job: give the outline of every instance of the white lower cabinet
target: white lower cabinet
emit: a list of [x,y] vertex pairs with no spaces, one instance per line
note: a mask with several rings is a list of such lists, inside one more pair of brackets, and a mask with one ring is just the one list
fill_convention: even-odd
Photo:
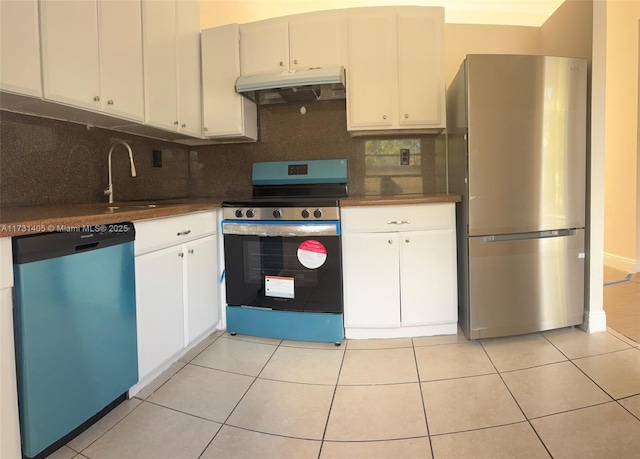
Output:
[[211,235],[183,245],[184,263],[184,300],[186,305],[185,314],[185,328],[184,345],[188,346],[219,321],[220,317],[218,302],[219,290],[219,278],[217,270],[217,263],[218,257],[216,236]]
[[342,209],[342,238],[345,311],[345,337],[350,338],[383,338],[445,334],[455,334],[457,330],[457,289],[454,203],[394,206],[348,207]]
[[216,212],[203,212],[182,216],[145,220],[133,223],[136,229],[136,284],[139,385],[131,391],[135,393],[215,328],[220,318],[218,260],[217,251]]
[[182,263],[180,256],[182,246],[175,246],[136,257],[136,292],[137,314],[139,379],[141,380],[150,373],[181,350],[184,345],[184,319]]

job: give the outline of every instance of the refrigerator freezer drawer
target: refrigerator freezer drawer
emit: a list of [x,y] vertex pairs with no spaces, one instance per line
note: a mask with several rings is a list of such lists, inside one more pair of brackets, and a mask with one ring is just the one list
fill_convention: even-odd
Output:
[[493,241],[478,237],[469,237],[469,290],[470,338],[475,339],[528,333],[580,324],[583,322],[584,297],[584,230],[575,230],[575,235],[529,239],[501,240]]

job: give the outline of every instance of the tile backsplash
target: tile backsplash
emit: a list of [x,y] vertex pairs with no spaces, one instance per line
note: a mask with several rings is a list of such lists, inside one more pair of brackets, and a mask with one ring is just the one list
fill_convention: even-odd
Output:
[[[189,149],[176,144],[79,124],[0,111],[0,206],[10,206],[107,202],[103,190],[107,188],[108,180],[107,157],[112,139],[125,140],[131,146],[137,171],[137,178],[131,178],[126,148],[117,145],[112,154],[112,170],[114,194],[114,201],[174,198],[190,196]],[[162,150],[163,168],[152,168],[152,149]]]
[[[260,108],[260,140],[256,143],[214,145],[194,147],[67,122],[0,111],[0,206],[107,202],[103,192],[107,185],[107,157],[111,140],[122,139],[129,143],[133,151],[137,172],[137,178],[130,177],[126,148],[117,145],[112,155],[114,201],[179,198],[184,197],[218,197],[227,198],[248,197],[251,192],[251,164],[258,161],[273,161],[348,158],[349,164],[349,188],[352,195],[395,193],[446,192],[446,174],[443,136],[418,136],[414,142],[420,145],[420,151],[412,151],[412,165],[400,167],[400,152],[395,150],[386,155],[385,162],[398,165],[381,171],[367,166],[365,158],[365,146],[378,138],[351,137],[346,130],[345,100],[306,104],[306,114],[300,113],[301,104],[274,105]],[[160,150],[162,154],[162,168],[152,167],[153,150]],[[411,186],[405,185],[408,170],[411,176]]]

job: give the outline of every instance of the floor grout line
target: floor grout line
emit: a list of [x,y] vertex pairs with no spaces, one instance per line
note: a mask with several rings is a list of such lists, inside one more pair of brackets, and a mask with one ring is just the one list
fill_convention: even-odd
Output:
[[[378,384],[340,384],[340,377],[343,372],[348,350],[384,351],[398,349],[409,349],[405,346],[373,348],[369,349],[349,349],[346,338],[334,384],[322,384],[307,382],[289,381],[281,379],[261,377],[280,348],[292,348],[313,351],[326,349],[301,346],[291,346],[280,341],[277,345],[249,340],[238,340],[245,342],[274,346],[273,350],[256,375],[248,375],[191,363],[198,356],[225,335],[219,335],[199,352],[188,362],[181,362],[185,365],[173,374],[145,399],[139,399],[140,403],[97,438],[86,446],[83,451],[100,439],[137,409],[145,403],[221,425],[204,447],[197,457],[201,458],[225,426],[271,436],[309,441],[319,442],[318,459],[322,456],[324,442],[343,443],[375,443],[424,438],[428,439],[431,456],[435,458],[432,438],[469,432],[481,431],[524,423],[528,423],[547,453],[551,455],[550,449],[534,426],[532,421],[583,410],[615,402],[640,423],[640,417],[622,404],[621,400],[630,399],[640,394],[634,394],[616,399],[576,364],[576,360],[613,354],[632,349],[638,349],[633,347],[570,359],[551,339],[542,333],[538,333],[567,360],[552,362],[510,370],[500,371],[495,361],[481,340],[477,341],[487,359],[491,362],[494,372],[485,374],[421,381],[420,369],[415,343],[411,339],[411,349],[413,356],[413,368],[417,376],[417,381],[412,381]],[[426,436],[368,440],[327,440],[326,436],[339,387],[397,386],[418,383],[426,432]],[[321,438],[305,438],[266,432],[229,424],[229,419],[259,379],[290,384],[321,386],[334,386]],[[464,430],[432,434],[429,425],[429,419],[423,391],[423,384],[433,382],[475,378],[494,374],[498,375],[524,419],[519,421]],[[575,368],[611,399],[606,401],[534,417],[528,417],[520,403],[502,375],[520,371],[546,367],[569,361]],[[150,401],[149,398],[182,371],[188,365],[252,378],[251,382],[230,411],[223,422],[216,421]],[[78,455],[83,453],[65,445]],[[624,343],[620,338],[610,333],[614,337]],[[445,343],[447,344],[459,344],[463,343]],[[426,346],[416,346],[422,348]]]

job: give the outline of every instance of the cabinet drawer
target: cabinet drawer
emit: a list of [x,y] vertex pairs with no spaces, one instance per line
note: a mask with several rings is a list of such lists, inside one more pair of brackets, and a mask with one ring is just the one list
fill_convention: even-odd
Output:
[[344,233],[372,232],[389,232],[436,229],[455,228],[455,205],[451,203],[439,203],[435,204],[419,204],[392,206],[369,206],[341,208],[341,225]]
[[159,218],[137,221],[133,223],[136,231],[135,250],[135,254],[138,255],[192,240],[208,235],[216,233],[217,220],[215,211],[206,211],[171,217]]

